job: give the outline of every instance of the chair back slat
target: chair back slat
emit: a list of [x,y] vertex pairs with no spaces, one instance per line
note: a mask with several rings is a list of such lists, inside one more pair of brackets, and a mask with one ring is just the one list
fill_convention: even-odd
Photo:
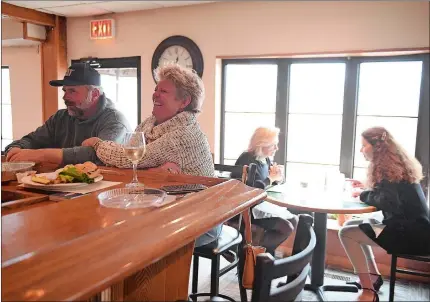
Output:
[[299,275],[291,282],[273,289],[270,294],[270,298],[268,301],[274,302],[275,301],[295,301],[298,295],[302,292],[306,282],[308,276],[310,271],[310,265],[308,262]]
[[246,181],[246,185],[253,187],[255,187],[256,174],[257,170],[257,165],[254,163],[250,163],[248,167],[248,176]]

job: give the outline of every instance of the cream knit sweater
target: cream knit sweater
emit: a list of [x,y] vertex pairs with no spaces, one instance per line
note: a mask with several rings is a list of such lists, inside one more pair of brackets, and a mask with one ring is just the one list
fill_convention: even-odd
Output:
[[[139,161],[138,168],[148,168],[157,167],[169,162],[177,164],[181,169],[184,174],[214,177],[214,166],[208,142],[206,137],[201,130],[197,120],[196,114],[191,112],[181,112],[169,120],[161,124],[155,126],[155,117],[151,116],[138,126],[135,131],[144,133],[147,142],[145,156]],[[131,163],[125,156],[121,145],[111,141],[101,141],[95,148],[97,156],[103,163],[120,168],[128,168],[133,167]]]

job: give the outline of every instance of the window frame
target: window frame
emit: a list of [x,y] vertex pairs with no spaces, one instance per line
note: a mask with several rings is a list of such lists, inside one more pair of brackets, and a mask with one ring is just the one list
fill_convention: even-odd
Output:
[[[1,67],[2,70],[5,69],[9,70],[9,86],[10,84],[10,70],[9,66],[3,65]],[[10,104],[3,104],[3,100],[2,99],[1,106],[2,107],[5,105],[9,105],[12,109],[12,101],[10,98]],[[12,126],[11,124],[12,130],[12,137],[10,138],[4,138],[6,139],[13,140],[11,141],[15,140],[13,138],[13,119],[12,122]],[[3,139],[4,139],[1,134],[1,141],[0,143],[2,143]],[[4,154],[4,152],[2,149],[1,154]],[[11,94],[11,91],[8,92]],[[4,108],[0,108],[2,109]]]
[[289,99],[288,93],[290,82],[291,65],[297,63],[346,63],[345,72],[344,101],[343,105],[340,160],[339,169],[347,177],[351,177],[354,167],[355,135],[357,119],[359,73],[360,64],[371,62],[423,61],[420,93],[417,132],[415,151],[415,157],[419,160],[423,167],[424,178],[422,184],[425,194],[428,195],[430,182],[429,177],[429,162],[430,158],[429,139],[429,92],[430,88],[429,79],[430,52],[417,54],[384,56],[362,56],[315,58],[243,59],[222,59],[221,87],[220,164],[224,164],[225,130],[225,107],[227,78],[226,67],[230,64],[278,64],[275,123],[276,127],[280,128],[279,149],[275,156],[275,161],[286,164],[287,154],[286,139],[288,135]]
[[142,117],[141,110],[141,56],[134,56],[132,57],[106,58],[84,58],[72,60],[72,64],[85,62],[90,63],[90,65],[96,68],[113,68],[111,69],[120,68],[136,68],[137,74],[137,124],[139,125],[141,122],[141,115]]

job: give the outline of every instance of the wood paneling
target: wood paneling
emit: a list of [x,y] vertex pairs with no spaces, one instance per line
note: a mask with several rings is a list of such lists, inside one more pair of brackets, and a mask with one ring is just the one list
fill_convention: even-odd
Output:
[[124,287],[123,296],[124,301],[166,301],[187,300],[188,292],[188,288],[191,260],[194,248],[194,241],[177,250],[155,263],[125,279],[123,283]]
[[2,1],[1,4],[2,15],[6,15],[12,18],[17,19],[21,21],[32,23],[40,25],[53,27],[56,26],[55,15],[41,12],[32,9],[16,6]]
[[110,287],[102,292],[101,297],[101,301],[176,301],[180,300],[183,301],[187,300],[191,260],[194,249],[194,241],[173,252],[167,256],[154,263]]
[[66,19],[65,17],[55,16],[55,27],[49,28],[47,31],[47,40],[42,45],[41,63],[42,75],[42,110],[43,120],[45,121],[58,110],[58,102],[62,95],[61,91],[56,87],[49,86],[49,81],[63,78],[68,66],[67,61],[67,52]]

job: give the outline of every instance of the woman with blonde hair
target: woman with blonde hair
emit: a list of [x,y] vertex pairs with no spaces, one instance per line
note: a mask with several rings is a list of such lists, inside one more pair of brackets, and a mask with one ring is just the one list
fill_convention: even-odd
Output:
[[[275,127],[258,127],[251,137],[247,151],[243,152],[234,164],[242,166],[253,163],[257,165],[257,170],[255,180],[255,186],[263,189],[270,185],[275,185],[283,181],[283,173],[282,168],[275,163],[274,165],[271,160],[278,149],[278,143],[279,129]],[[297,217],[289,212],[286,208],[277,206],[265,201],[252,208],[252,224],[258,227],[259,231],[255,232],[253,240],[257,244],[266,247],[267,252],[274,254],[276,248],[287,239],[297,225]],[[239,178],[241,175],[231,175],[235,178]]]
[[[203,82],[196,72],[190,69],[182,67],[177,64],[166,64],[155,69],[154,73],[157,83],[152,96],[153,109],[151,116],[146,119],[136,128],[135,132],[143,132],[146,140],[146,152],[138,164],[138,168],[170,172],[180,172],[184,174],[203,176],[214,176],[214,168],[209,144],[206,136],[201,130],[197,117],[203,104],[205,93]],[[103,163],[120,168],[129,168],[133,165],[123,152],[122,145],[111,141],[103,141],[97,138],[91,138],[83,142],[83,146],[90,146],[94,148],[98,157]]]
[[[138,168],[173,173],[179,173],[202,176],[214,176],[214,167],[209,144],[207,138],[200,128],[197,118],[203,104],[205,92],[203,82],[196,72],[176,64],[169,64],[158,67],[154,72],[157,84],[152,95],[153,110],[152,115],[136,128],[135,132],[143,132],[146,142],[146,151],[143,157],[137,164]],[[112,141],[104,141],[97,138],[90,138],[83,142],[83,146],[93,146],[97,156],[103,163],[120,168],[129,168],[133,165],[124,154],[122,145]],[[198,238],[196,242],[196,246],[204,245],[216,240],[221,231],[221,225]]]
[[[263,189],[269,185],[281,182],[283,179],[281,168],[275,164],[272,164],[271,157],[272,159],[278,149],[278,144],[279,128],[273,127],[259,127],[254,132],[250,140],[247,151],[243,152],[236,161],[235,165],[248,165],[254,162],[257,166],[256,181],[257,185]],[[232,177],[240,177],[240,175],[232,175]]]
[[391,134],[383,127],[374,127],[363,131],[362,136],[362,146],[360,151],[369,162],[366,186],[358,181],[353,181],[353,186],[367,189],[355,193],[355,197],[359,195],[361,201],[382,211],[384,218],[381,224],[374,220],[367,221],[361,220],[352,220],[347,222],[339,232],[339,238],[359,278],[359,282],[354,282],[358,287],[364,289],[359,300],[378,300],[377,292],[382,285],[383,281],[375,262],[373,253],[370,247],[379,245],[389,253],[399,253],[420,255],[430,253],[430,243],[429,236],[430,232],[429,209],[422,189],[419,183],[423,176],[421,164],[406,152],[395,140]]

